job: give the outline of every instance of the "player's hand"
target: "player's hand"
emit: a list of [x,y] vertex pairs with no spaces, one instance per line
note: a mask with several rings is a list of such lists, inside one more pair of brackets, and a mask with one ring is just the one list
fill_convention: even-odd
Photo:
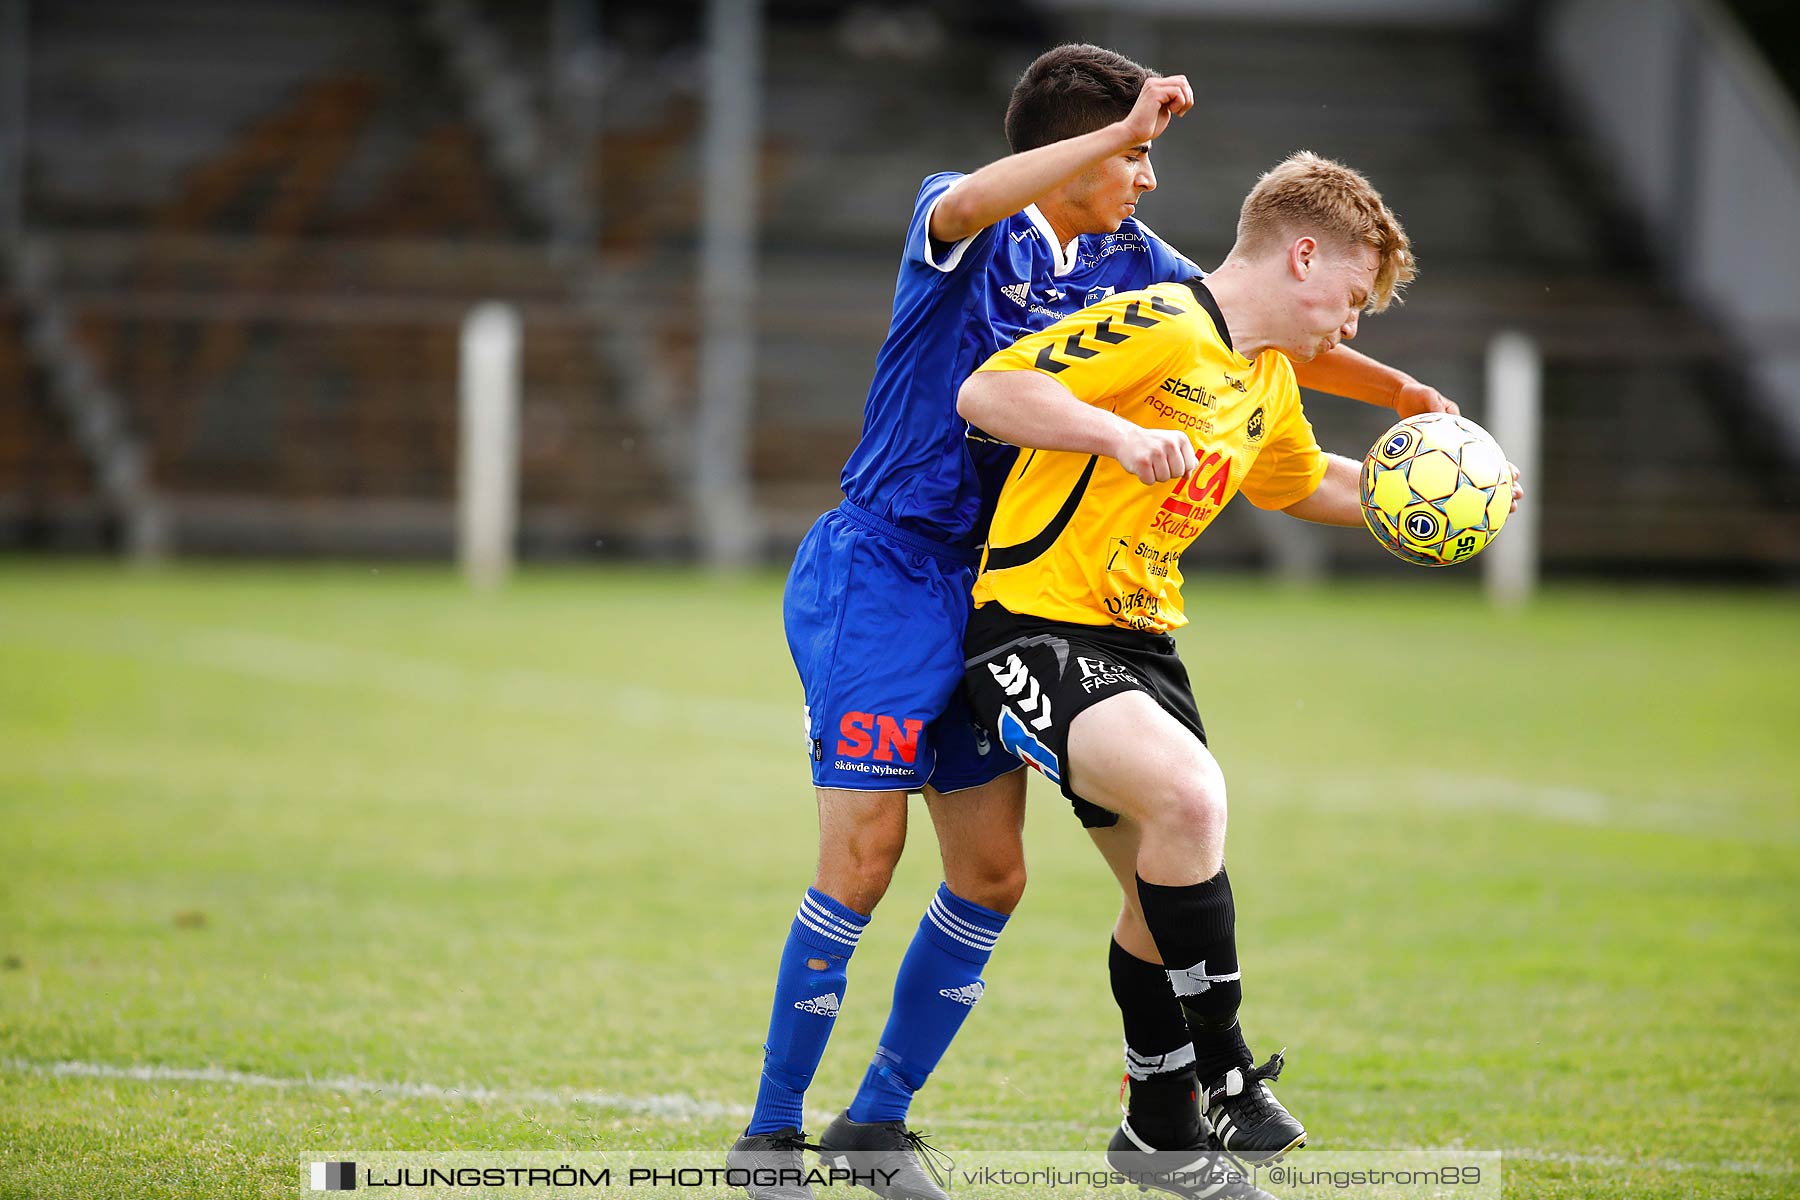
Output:
[[1152,76],[1146,81],[1132,110],[1121,125],[1130,145],[1150,142],[1162,134],[1172,118],[1186,114],[1194,105],[1193,92],[1184,74],[1166,77]]
[[1524,490],[1520,482],[1520,472],[1518,467],[1509,461],[1507,465],[1512,479],[1512,501],[1509,513],[1516,510],[1520,501],[1524,495]]
[[1126,470],[1134,474],[1146,485],[1163,482],[1180,477],[1197,468],[1198,462],[1192,443],[1187,434],[1176,430],[1143,428],[1133,425],[1124,436],[1116,458]]
[[1404,418],[1430,413],[1460,414],[1459,406],[1428,385],[1414,381],[1403,386],[1396,395],[1394,407],[1397,416]]

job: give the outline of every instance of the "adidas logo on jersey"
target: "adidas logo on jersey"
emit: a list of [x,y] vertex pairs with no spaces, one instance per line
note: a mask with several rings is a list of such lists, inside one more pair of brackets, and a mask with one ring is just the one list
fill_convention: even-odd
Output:
[[801,1011],[823,1016],[836,1017],[840,1008],[840,999],[836,993],[828,993],[822,996],[797,1002],[793,1006]]
[[953,989],[940,989],[939,995],[970,1007],[974,1006],[981,998],[985,990],[983,981],[978,980],[970,984]]
[[1029,285],[1026,281],[1003,286],[1000,291],[1008,298],[1021,307],[1025,307],[1028,303]]

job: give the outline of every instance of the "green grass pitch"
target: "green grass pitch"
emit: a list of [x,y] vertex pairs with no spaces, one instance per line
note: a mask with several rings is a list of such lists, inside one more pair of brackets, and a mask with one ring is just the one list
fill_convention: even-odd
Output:
[[[188,568],[159,572],[0,562],[0,1197],[294,1195],[305,1148],[589,1150],[632,1146],[723,1150],[753,1097],[774,961],[816,850],[796,684],[781,636],[777,577],[725,583],[671,571],[530,571],[502,596],[478,599],[437,569]],[[1793,594],[1556,589],[1516,618],[1483,608],[1469,573],[1290,592],[1247,580],[1189,579],[1190,605],[1218,637],[1184,636],[1183,649],[1229,785],[1248,1033],[1259,1053],[1290,1047],[1281,1095],[1312,1129],[1314,1148],[1455,1147],[1506,1150],[1507,1194],[1520,1197],[1800,1195],[1800,607]],[[989,992],[915,1108],[915,1123],[951,1148],[1098,1149],[1115,1123],[1120,1038],[1103,971],[1114,886],[1052,787],[1034,779],[1028,833],[1033,882],[987,973]],[[875,1043],[897,959],[938,876],[929,821],[915,803],[912,847],[852,966],[847,1002],[809,1102],[815,1111],[844,1105]]]

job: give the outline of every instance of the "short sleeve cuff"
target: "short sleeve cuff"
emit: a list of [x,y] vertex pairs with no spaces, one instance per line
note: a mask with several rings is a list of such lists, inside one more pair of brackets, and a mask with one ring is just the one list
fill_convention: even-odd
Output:
[[938,257],[930,231],[932,220],[936,207],[953,188],[947,188],[931,202],[926,212],[921,233],[923,239],[922,258],[925,264],[942,273],[949,274],[956,269],[969,247],[981,231],[977,231],[952,244],[942,259]]

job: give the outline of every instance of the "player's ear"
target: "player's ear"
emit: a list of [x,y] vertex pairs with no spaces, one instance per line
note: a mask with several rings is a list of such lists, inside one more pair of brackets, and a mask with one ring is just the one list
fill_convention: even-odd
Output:
[[1290,244],[1288,252],[1288,267],[1293,278],[1297,281],[1304,282],[1316,268],[1319,255],[1319,245],[1316,239],[1310,236],[1301,236]]

